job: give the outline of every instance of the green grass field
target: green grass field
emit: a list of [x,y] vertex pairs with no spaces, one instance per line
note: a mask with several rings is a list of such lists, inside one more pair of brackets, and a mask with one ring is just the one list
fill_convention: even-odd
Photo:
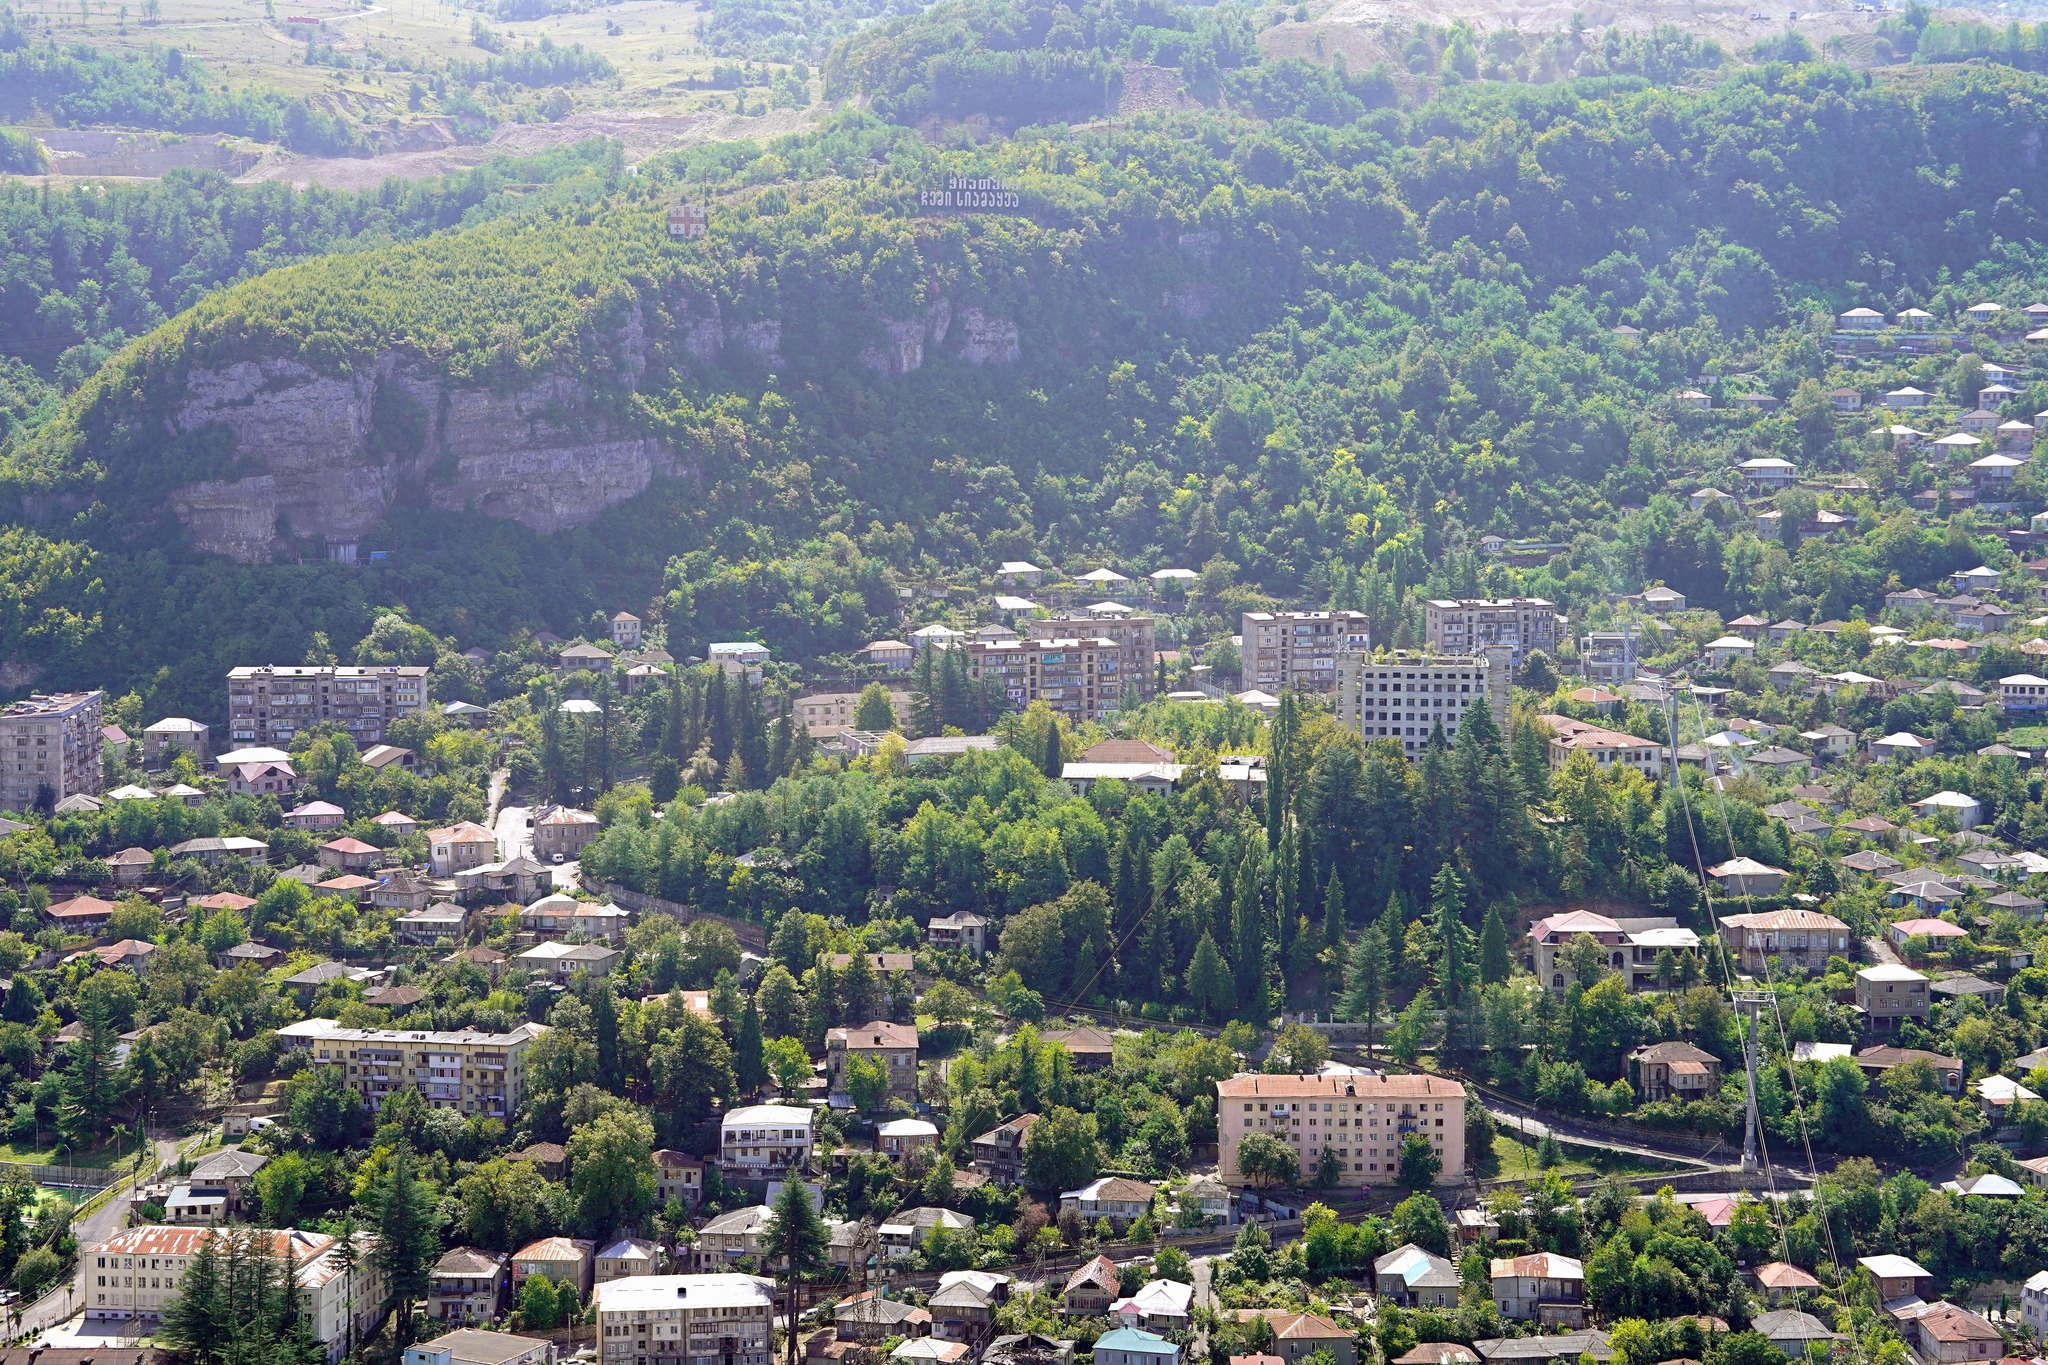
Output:
[[[1564,1159],[1552,1168],[1570,1180],[1609,1174],[1634,1175],[1655,1174],[1677,1169],[1665,1163],[1578,1148],[1568,1143],[1562,1145]],[[1482,1178],[1534,1179],[1543,1173],[1536,1159],[1536,1143],[1522,1141],[1510,1132],[1502,1131],[1495,1135],[1492,1167],[1480,1170]]]

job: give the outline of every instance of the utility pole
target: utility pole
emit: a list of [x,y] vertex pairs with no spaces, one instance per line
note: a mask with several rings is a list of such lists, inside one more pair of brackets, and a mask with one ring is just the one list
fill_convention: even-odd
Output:
[[1737,1009],[1746,1019],[1743,1042],[1746,1077],[1746,1124],[1741,1169],[1744,1173],[1754,1172],[1759,1167],[1759,1125],[1756,1088],[1759,1015],[1761,1007],[1772,999],[1768,992],[1749,990],[1734,990],[1732,996]]

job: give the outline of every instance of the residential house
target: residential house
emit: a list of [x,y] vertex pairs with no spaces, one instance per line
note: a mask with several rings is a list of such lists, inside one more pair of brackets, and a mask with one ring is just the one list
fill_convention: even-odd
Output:
[[853,1062],[863,1059],[881,1064],[888,1077],[890,1094],[913,1102],[917,1095],[918,1034],[915,1027],[876,1020],[858,1028],[834,1027],[826,1033],[826,1073],[829,1096],[842,1101],[849,1095],[848,1076]]
[[1022,1170],[1022,1149],[1025,1133],[1040,1117],[1035,1113],[1027,1113],[1010,1120],[974,1138],[971,1144],[971,1166],[999,1183],[1014,1184],[1020,1179]]
[[974,1218],[954,1210],[932,1207],[924,1207],[893,1213],[884,1218],[877,1228],[878,1240],[883,1256],[892,1259],[907,1258],[921,1249],[933,1229],[942,1228],[953,1234],[970,1237],[977,1225]]
[[1149,1213],[1156,1190],[1149,1183],[1124,1177],[1100,1177],[1082,1188],[1061,1193],[1059,1206],[1062,1213],[1072,1208],[1086,1227],[1093,1227],[1105,1219],[1116,1234],[1121,1236],[1133,1222]]
[[919,1151],[936,1151],[939,1134],[937,1126],[927,1120],[915,1118],[899,1118],[885,1121],[877,1125],[878,1150],[899,1165]]
[[1938,1303],[1914,1316],[1909,1326],[1917,1341],[1918,1354],[1933,1365],[1959,1365],[1963,1362],[1994,1361],[2006,1355],[2004,1339],[1998,1328],[1976,1313],[1946,1302]]
[[1785,909],[1720,917],[1723,945],[1735,949],[1743,970],[1759,976],[1767,971],[1766,959],[1774,959],[1778,967],[1794,967],[1814,971],[1824,968],[1829,955],[1851,955],[1853,935],[1848,925],[1835,917],[1808,909]]
[[882,1291],[870,1289],[843,1299],[834,1305],[835,1336],[839,1341],[875,1346],[890,1337],[911,1338],[927,1336],[930,1330],[930,1314],[926,1309],[895,1299],[882,1297]]
[[974,1344],[986,1341],[993,1335],[997,1309],[1008,1299],[1012,1280],[1009,1276],[993,1272],[967,1270],[946,1272],[941,1277],[939,1286],[926,1303],[932,1317],[932,1336],[941,1341]]
[[570,1285],[577,1290],[580,1301],[588,1299],[593,1286],[593,1256],[595,1244],[587,1240],[558,1237],[548,1237],[531,1242],[512,1255],[512,1285],[515,1293],[528,1277],[536,1275],[546,1276],[558,1285]]
[[[1768,492],[1792,486],[1796,482],[1797,468],[1790,462],[1773,457],[1761,457],[1742,462],[1735,466],[1744,483],[1752,488]],[[1737,403],[1745,401],[1738,397]]]
[[320,866],[343,872],[363,874],[375,871],[383,863],[384,851],[375,846],[352,837],[340,837],[323,844],[316,852],[316,860]]
[[1562,768],[1574,753],[1589,754],[1597,766],[1626,765],[1656,779],[1664,773],[1664,748],[1656,742],[1561,715],[1545,714],[1537,718],[1549,733],[1546,742],[1548,765],[1552,772]]
[[1189,1331],[1192,1326],[1191,1310],[1194,1291],[1192,1284],[1161,1278],[1145,1282],[1132,1295],[1120,1298],[1109,1307],[1109,1314],[1113,1322],[1125,1327],[1134,1327],[1157,1333],[1180,1333]]
[[1179,1346],[1153,1333],[1133,1328],[1119,1328],[1105,1334],[1096,1341],[1093,1354],[1094,1365],[1179,1365],[1182,1352]]
[[68,933],[96,935],[104,929],[116,906],[112,903],[88,894],[72,897],[49,905],[43,912],[44,917],[52,926]]
[[2022,1102],[2038,1100],[2040,1096],[2017,1081],[2000,1074],[1979,1078],[1974,1087],[1980,1112],[1998,1128],[2011,1123],[2015,1106]]
[[1378,1258],[1374,1264],[1374,1289],[1382,1300],[1406,1308],[1456,1308],[1462,1283],[1455,1264],[1410,1242]]
[[927,939],[934,947],[963,950],[979,958],[986,950],[986,936],[988,920],[980,914],[970,911],[960,911],[945,916],[932,918],[927,927]]
[[1720,889],[1728,895],[1773,897],[1779,895],[1789,874],[1785,871],[1744,856],[1738,856],[1708,869],[1708,875],[1720,883]]
[[593,813],[562,806],[546,807],[535,814],[533,822],[533,850],[536,857],[547,862],[560,862],[575,859],[598,833],[598,819]]
[[1974,798],[1966,794],[1945,790],[1911,804],[1911,808],[1926,818],[1945,815],[1953,819],[1958,829],[1967,830],[1975,828],[1983,819],[1982,805]]
[[238,764],[229,770],[228,788],[231,794],[256,796],[271,795],[283,800],[292,797],[296,791],[298,779],[292,764],[284,761],[263,761]]
[[635,1237],[624,1237],[597,1251],[594,1260],[594,1280],[598,1285],[619,1279],[656,1274],[660,1270],[661,1249],[653,1242]]
[[2022,1320],[2037,1338],[2048,1337],[2048,1270],[2042,1270],[2035,1273],[2024,1283],[2020,1306]]
[[694,1245],[695,1264],[700,1271],[731,1264],[743,1258],[760,1258],[768,1252],[767,1233],[774,1217],[773,1208],[764,1204],[734,1210],[711,1220],[698,1229]]
[[663,1207],[679,1201],[687,1208],[695,1208],[702,1196],[704,1163],[702,1159],[688,1153],[666,1148],[657,1150],[652,1154],[656,1169],[657,1202]]
[[202,766],[210,759],[210,726],[183,717],[166,717],[145,728],[142,734],[144,762],[152,767],[168,765],[167,755],[174,749],[190,754]]
[[1493,1258],[1489,1264],[1493,1299],[1502,1316],[1524,1321],[1535,1321],[1547,1326],[1582,1326],[1585,1318],[1585,1273],[1581,1261],[1553,1253],[1540,1253],[1512,1258]]
[[541,943],[515,956],[514,962],[527,969],[565,983],[581,973],[596,979],[609,976],[622,957],[618,950],[598,944],[573,944],[552,941]]
[[553,1365],[556,1347],[552,1341],[488,1330],[465,1328],[405,1348],[401,1365]]
[[792,1170],[802,1171],[807,1167],[815,1134],[815,1114],[810,1108],[783,1104],[744,1106],[727,1112],[721,1121],[720,1169],[730,1178],[763,1179]]
[[1794,1309],[1779,1309],[1759,1314],[1753,1319],[1752,1330],[1762,1335],[1792,1360],[1804,1360],[1810,1351],[1817,1350],[1824,1354],[1833,1350],[1836,1343],[1845,1339],[1810,1314]]
[[524,1099],[525,1053],[531,1041],[547,1032],[545,1025],[526,1024],[503,1034],[474,1030],[438,1031],[343,1028],[334,1019],[312,1018],[287,1025],[276,1032],[284,1045],[304,1047],[315,1066],[334,1065],[373,1110],[399,1088],[415,1088],[430,1106],[509,1120]]
[[1778,1307],[1788,1299],[1796,1301],[1799,1295],[1821,1291],[1820,1281],[1806,1270],[1786,1262],[1774,1261],[1757,1267],[1750,1275],[1771,1307]]
[[1114,1042],[1112,1034],[1102,1029],[1084,1025],[1068,1029],[1047,1029],[1041,1035],[1042,1041],[1059,1046],[1068,1053],[1077,1071],[1096,1071],[1108,1067],[1113,1062]]
[[1316,1314],[1269,1308],[1237,1310],[1240,1318],[1263,1317],[1272,1328],[1275,1340],[1274,1352],[1287,1365],[1299,1365],[1317,1350],[1325,1350],[1341,1365],[1357,1365],[1357,1333]]
[[459,907],[443,901],[418,911],[394,917],[393,934],[401,942],[420,944],[454,942],[461,937],[468,915]]
[[1899,1299],[1925,1299],[1933,1294],[1934,1275],[1906,1257],[1893,1253],[1858,1257],[1857,1265],[1869,1272],[1876,1287],[1880,1302],[1888,1307]]
[[1551,990],[1561,993],[1569,986],[1565,949],[1581,935],[1587,936],[1604,949],[1604,966],[1625,977],[1632,991],[1660,989],[1656,974],[1659,957],[1667,950],[1679,957],[1698,955],[1701,945],[1697,934],[1670,917],[1613,919],[1586,910],[1561,912],[1538,921],[1530,928],[1535,973]]
[[1720,1061],[1712,1054],[1683,1041],[1665,1041],[1639,1048],[1627,1058],[1636,1083],[1636,1093],[1647,1101],[1699,1099],[1711,1095],[1718,1084]]
[[1069,1316],[1096,1316],[1107,1313],[1109,1305],[1121,1297],[1117,1265],[1106,1256],[1098,1255],[1075,1270],[1068,1278],[1062,1293],[1063,1311]]
[[463,821],[451,826],[431,830],[428,835],[429,864],[433,877],[450,879],[460,872],[467,871],[497,860],[497,841],[492,832],[473,822]]
[[337,828],[345,821],[345,813],[339,805],[322,800],[317,800],[297,807],[283,814],[282,821],[286,827],[309,832],[323,831]]
[[1602,1363],[1613,1360],[1615,1353],[1607,1335],[1597,1330],[1582,1331],[1533,1337],[1476,1340],[1473,1346],[1486,1365],[1573,1365],[1587,1357]]
[[1898,964],[1879,964],[1858,970],[1854,989],[1855,1001],[1871,1028],[1888,1030],[1896,1028],[1900,1020],[1907,1019],[1924,1022],[1930,1015],[1930,999],[1927,987],[1928,978],[1922,973]]
[[439,1258],[429,1275],[429,1284],[424,1310],[430,1320],[463,1324],[495,1321],[506,1311],[510,1277],[509,1257],[499,1253],[464,1246],[451,1249]]

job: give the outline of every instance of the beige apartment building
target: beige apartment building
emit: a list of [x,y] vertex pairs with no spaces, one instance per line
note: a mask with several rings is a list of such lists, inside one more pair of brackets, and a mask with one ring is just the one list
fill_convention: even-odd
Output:
[[1020,708],[1041,699],[1052,709],[1076,721],[1100,718],[1116,707],[1124,691],[1124,651],[1109,637],[974,641],[967,644],[969,678],[997,681],[1008,703]]
[[1430,649],[1455,654],[1473,654],[1499,644],[1510,649],[1510,666],[1517,669],[1536,649],[1554,655],[1557,651],[1561,621],[1553,601],[1530,597],[1498,599],[1431,599],[1426,602],[1426,642]]
[[1454,740],[1460,722],[1472,707],[1485,705],[1502,734],[1506,734],[1510,668],[1508,648],[1496,644],[1477,656],[1386,651],[1342,654],[1338,658],[1335,712],[1341,724],[1357,728],[1368,743],[1382,738],[1400,742],[1407,757],[1415,758],[1427,743],[1434,726],[1441,723],[1447,740]]
[[0,808],[21,812],[40,806],[47,808],[74,794],[98,795],[102,790],[102,712],[104,692],[96,691],[35,695],[0,708]]
[[770,1279],[733,1272],[687,1275],[645,1275],[613,1280],[597,1286],[595,1293],[600,1365],[769,1365],[775,1283]]
[[1117,701],[1117,685],[1126,690],[1126,703],[1133,706],[1152,697],[1156,690],[1156,621],[1151,616],[1089,615],[1027,620],[1023,622],[1026,640],[1035,641],[1073,638],[1110,640],[1116,647],[1116,682],[1105,701],[1105,709]]
[[838,1096],[848,1094],[848,1069],[854,1059],[867,1057],[886,1068],[891,1094],[914,1102],[917,1095],[919,1036],[916,1027],[878,1020],[859,1027],[835,1027],[828,1030],[826,1036],[826,1069],[829,1095]]
[[147,1225],[121,1231],[81,1259],[87,1320],[129,1320],[145,1325],[161,1321],[166,1304],[176,1297],[184,1275],[209,1238],[227,1233],[269,1238],[272,1255],[290,1260],[304,1299],[314,1338],[325,1347],[328,1361],[339,1360],[350,1339],[367,1339],[385,1314],[386,1285],[370,1254],[374,1240],[365,1232],[357,1235],[353,1268],[348,1265],[340,1239],[300,1230],[245,1230]]
[[1338,655],[1365,652],[1370,648],[1369,616],[1357,611],[1242,612],[1240,627],[1241,683],[1246,688],[1276,693],[1288,687],[1330,693],[1336,688]]
[[230,734],[233,745],[273,744],[283,746],[302,730],[317,723],[336,722],[351,734],[359,749],[384,742],[386,726],[400,717],[420,713],[426,701],[426,666],[245,666],[232,669],[228,676]]
[[528,1023],[502,1035],[468,1030],[448,1032],[343,1028],[335,1020],[314,1018],[278,1029],[278,1038],[307,1048],[315,1064],[345,1066],[348,1083],[375,1110],[386,1097],[405,1087],[417,1090],[430,1106],[509,1120],[523,1098],[525,1055],[528,1045],[547,1031],[546,1026]]
[[[793,717],[804,725],[807,735],[813,739],[831,738],[853,728],[861,693],[857,691],[826,691],[799,696],[792,704]],[[906,689],[890,688],[888,696],[899,726],[910,715],[911,694]]]
[[1465,1089],[1458,1082],[1422,1075],[1282,1075],[1245,1073],[1218,1082],[1219,1174],[1233,1188],[1247,1183],[1237,1164],[1238,1147],[1248,1133],[1265,1133],[1291,1145],[1305,1176],[1313,1172],[1325,1146],[1338,1157],[1340,1188],[1391,1185],[1399,1169],[1401,1144],[1411,1132],[1427,1139],[1441,1162],[1438,1184],[1462,1182],[1465,1162]]

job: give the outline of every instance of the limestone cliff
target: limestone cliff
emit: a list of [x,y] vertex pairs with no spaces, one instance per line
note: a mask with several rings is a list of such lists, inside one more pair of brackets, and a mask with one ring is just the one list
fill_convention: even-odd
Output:
[[349,375],[325,375],[292,358],[257,360],[192,371],[171,418],[177,429],[225,428],[241,475],[173,489],[170,502],[198,548],[244,560],[266,559],[289,544],[317,535],[332,541],[360,537],[401,502],[508,518],[543,532],[575,525],[645,490],[656,476],[687,472],[676,451],[613,420],[583,381],[559,374],[541,376],[506,391],[459,385],[417,362],[389,352]]

